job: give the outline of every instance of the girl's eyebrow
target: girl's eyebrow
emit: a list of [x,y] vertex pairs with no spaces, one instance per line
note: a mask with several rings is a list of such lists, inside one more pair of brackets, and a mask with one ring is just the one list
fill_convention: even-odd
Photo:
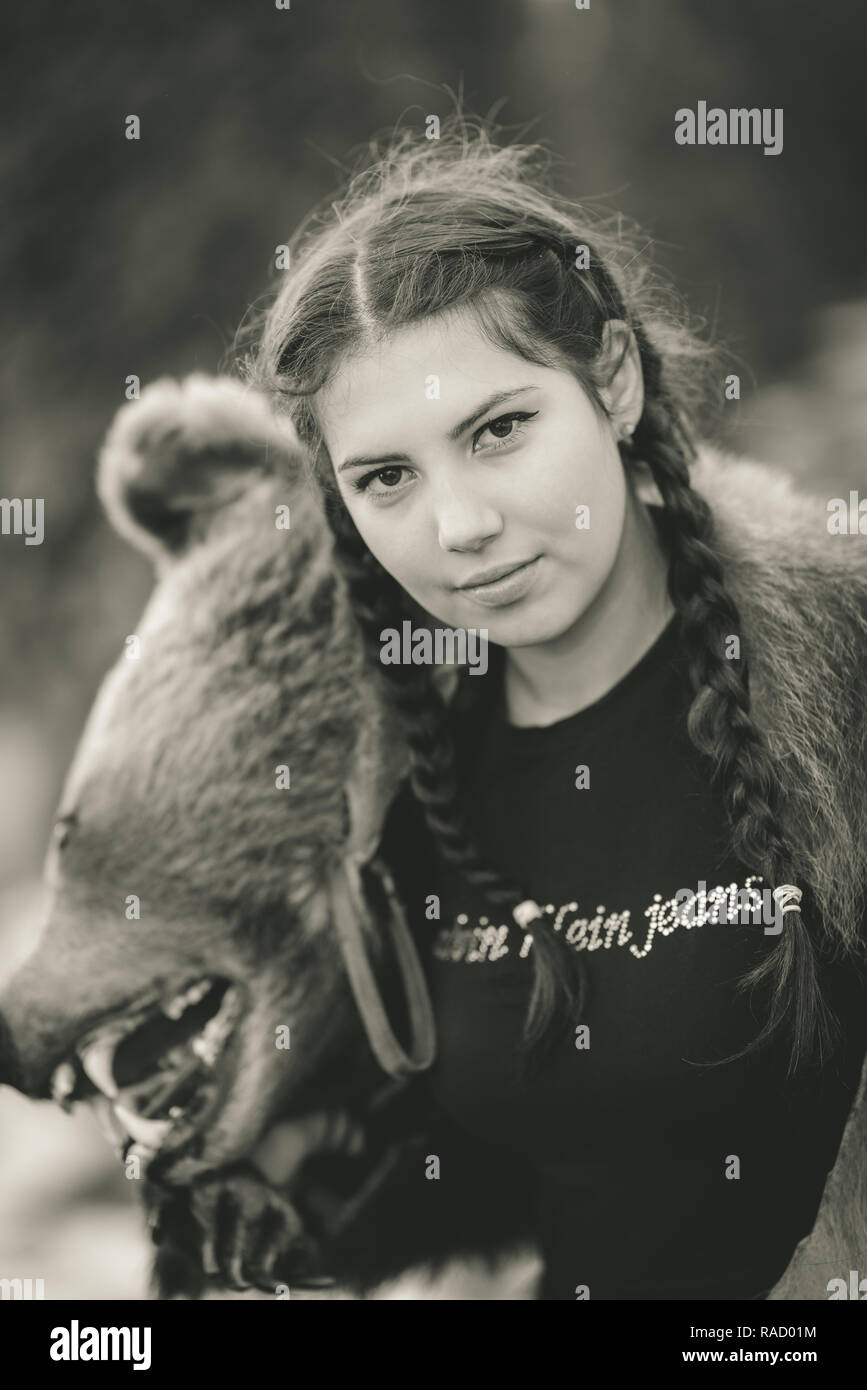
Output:
[[[448,437],[455,441],[491,409],[527,391],[535,388],[535,384],[529,384],[519,388],[495,393],[463,420],[448,432]],[[393,454],[385,456],[373,457],[358,456],[344,461],[336,471],[339,473],[352,468],[406,461],[408,456],[404,454]]]

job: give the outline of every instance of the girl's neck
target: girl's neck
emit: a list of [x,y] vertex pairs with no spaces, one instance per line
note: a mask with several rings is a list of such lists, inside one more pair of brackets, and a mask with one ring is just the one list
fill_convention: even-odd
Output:
[[503,686],[507,722],[517,726],[546,726],[573,715],[602,697],[634,666],[659,637],[675,612],[667,587],[668,557],[649,510],[629,489],[622,540],[610,574],[595,600],[571,628],[553,641],[538,645],[511,648],[506,651]]

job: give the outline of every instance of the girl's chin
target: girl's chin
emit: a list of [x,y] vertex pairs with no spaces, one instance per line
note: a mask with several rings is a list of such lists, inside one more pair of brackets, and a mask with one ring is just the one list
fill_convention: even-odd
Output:
[[525,604],[488,612],[478,619],[462,621],[462,626],[486,629],[488,642],[506,648],[537,645],[556,640],[568,631],[575,619],[568,616],[559,619],[549,611],[544,603],[534,605]]

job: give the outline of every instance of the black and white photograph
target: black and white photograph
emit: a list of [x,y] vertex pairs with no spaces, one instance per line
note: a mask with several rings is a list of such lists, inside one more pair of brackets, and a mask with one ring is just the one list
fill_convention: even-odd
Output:
[[672,1324],[668,1361],[822,1362],[832,1343],[815,1304],[867,1299],[867,292],[864,267],[863,13],[842,1],[580,0],[190,0],[185,5],[87,2],[80,6],[13,6],[4,18],[2,478],[0,482],[0,1302],[60,1304],[33,1364],[119,1360],[160,1373],[155,1329],[162,1303],[572,1301],[581,1329],[627,1326],[611,1303]]

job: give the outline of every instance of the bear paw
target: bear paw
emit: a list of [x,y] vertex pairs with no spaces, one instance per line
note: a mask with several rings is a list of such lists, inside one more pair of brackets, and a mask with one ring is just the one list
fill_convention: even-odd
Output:
[[297,1265],[300,1274],[315,1254],[295,1207],[251,1166],[240,1165],[235,1168],[223,1170],[193,1187],[190,1193],[192,1213],[203,1235],[201,1250],[202,1269],[207,1278],[229,1288],[239,1290],[253,1288],[273,1294],[276,1284],[274,1265],[279,1258],[283,1267]]

